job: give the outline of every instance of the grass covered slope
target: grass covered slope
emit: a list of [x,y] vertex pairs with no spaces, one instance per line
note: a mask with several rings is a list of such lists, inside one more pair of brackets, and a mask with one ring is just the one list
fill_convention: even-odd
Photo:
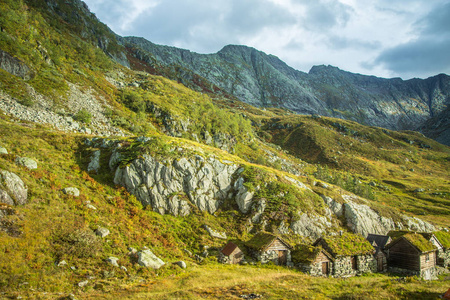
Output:
[[319,118],[308,116],[290,116],[263,120],[262,130],[271,135],[265,135],[267,140],[287,150],[291,154],[318,166],[314,176],[327,182],[335,184],[383,206],[388,206],[417,215],[424,219],[444,225],[448,222],[450,212],[449,208],[450,200],[450,148],[427,138],[416,132],[399,132],[373,127],[369,127],[353,122],[323,117]]

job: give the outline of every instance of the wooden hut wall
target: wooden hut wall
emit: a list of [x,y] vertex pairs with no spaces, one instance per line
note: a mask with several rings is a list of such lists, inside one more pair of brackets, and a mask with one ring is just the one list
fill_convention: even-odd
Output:
[[436,260],[436,252],[431,252],[424,254],[420,255],[420,269],[422,270],[431,268],[435,266]]
[[277,238],[269,245],[265,251],[271,251],[269,250],[276,251],[286,251],[290,249],[285,245]]
[[420,271],[420,252],[413,246],[404,240],[403,239],[398,242],[389,248],[388,260],[388,264],[390,267],[394,267],[411,270]]

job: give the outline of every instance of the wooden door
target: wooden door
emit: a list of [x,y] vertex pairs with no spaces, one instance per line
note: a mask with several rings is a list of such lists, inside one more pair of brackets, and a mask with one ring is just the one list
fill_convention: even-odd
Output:
[[383,257],[378,256],[377,259],[377,271],[383,271]]
[[279,250],[278,253],[278,265],[286,265],[287,261],[287,251],[283,250]]
[[330,270],[329,266],[329,262],[322,262],[322,274],[327,275],[329,274]]
[[352,256],[351,258],[351,262],[352,268],[353,270],[357,270],[357,258],[356,256]]

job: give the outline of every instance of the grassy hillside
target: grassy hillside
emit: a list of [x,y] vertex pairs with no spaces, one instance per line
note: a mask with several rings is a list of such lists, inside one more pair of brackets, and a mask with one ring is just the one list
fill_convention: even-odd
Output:
[[[0,90],[25,106],[39,109],[42,98],[50,104],[46,109],[88,125],[94,121],[92,112],[75,109],[68,104],[71,83],[92,93],[92,100],[103,104],[102,113],[113,125],[122,129],[127,135],[113,138],[122,140],[125,165],[147,152],[161,161],[179,158],[178,149],[188,156],[201,155],[235,163],[241,167],[246,189],[255,193],[255,199],[266,199],[267,206],[262,217],[267,221],[266,228],[276,232],[281,222],[293,223],[301,212],[325,214],[325,204],[318,194],[324,194],[342,202],[342,193],[348,191],[367,199],[366,203],[382,215],[397,218],[401,213],[422,218],[439,226],[448,226],[450,210],[450,149],[414,132],[395,132],[335,119],[295,115],[282,109],[261,109],[233,100],[201,94],[163,77],[129,70],[116,63],[107,55],[117,54],[120,46],[113,43],[103,49],[97,47],[96,34],[105,40],[114,40],[106,26],[81,14],[82,6],[72,12],[67,1],[51,0],[60,7],[56,15],[41,1],[7,0],[0,3],[0,49],[18,58],[31,69],[31,79],[25,80],[0,69]],[[215,254],[225,242],[209,236],[203,225],[228,234],[229,240],[247,241],[262,224],[249,225],[249,215],[241,214],[234,200],[230,199],[213,215],[192,207],[192,213],[188,217],[163,216],[144,206],[123,188],[113,185],[114,174],[107,165],[112,149],[103,147],[99,173],[87,173],[87,167],[94,147],[86,145],[85,140],[94,136],[59,131],[50,126],[23,121],[0,112],[0,146],[6,148],[10,154],[0,156],[0,169],[16,173],[28,187],[28,205],[0,208],[12,214],[0,220],[0,298],[21,296],[25,298],[54,299],[74,292],[81,299],[154,298],[158,299],[237,298],[242,294],[258,293],[269,299],[296,299],[299,295],[315,299],[342,298],[368,299],[381,295],[387,298],[432,298],[443,292],[449,280],[424,283],[415,278],[400,281],[394,276],[377,275],[348,279],[313,279],[294,270],[256,266],[219,266]],[[147,246],[167,264],[157,271],[140,267],[129,253],[129,247],[140,249]],[[31,171],[14,163],[18,156],[36,159],[39,168]],[[98,227],[108,228],[112,233],[102,240],[93,234]],[[113,267],[104,260],[111,256],[117,257],[126,270]],[[64,187],[77,187],[81,193],[79,198],[62,193]],[[201,262],[183,249],[199,255],[209,246],[210,256]],[[310,241],[302,236],[286,235],[285,239],[292,243]],[[308,185],[312,190],[296,188],[292,183],[292,178]],[[330,231],[346,230],[340,222],[334,222]],[[181,260],[190,266],[185,271],[172,263]],[[152,137],[148,143],[136,142],[136,136]],[[327,189],[313,183],[318,181],[331,182]],[[84,280],[90,281],[86,288],[77,285]],[[68,266],[56,266],[64,259]]]

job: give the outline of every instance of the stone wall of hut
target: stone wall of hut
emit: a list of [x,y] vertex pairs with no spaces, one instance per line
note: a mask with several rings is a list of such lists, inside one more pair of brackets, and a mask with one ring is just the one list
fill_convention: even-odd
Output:
[[333,266],[333,275],[336,277],[349,276],[353,276],[357,274],[364,273],[369,273],[376,272],[377,268],[376,259],[370,254],[368,255],[360,255],[356,257],[356,269],[353,269],[352,258],[351,256],[342,256],[335,259]]

